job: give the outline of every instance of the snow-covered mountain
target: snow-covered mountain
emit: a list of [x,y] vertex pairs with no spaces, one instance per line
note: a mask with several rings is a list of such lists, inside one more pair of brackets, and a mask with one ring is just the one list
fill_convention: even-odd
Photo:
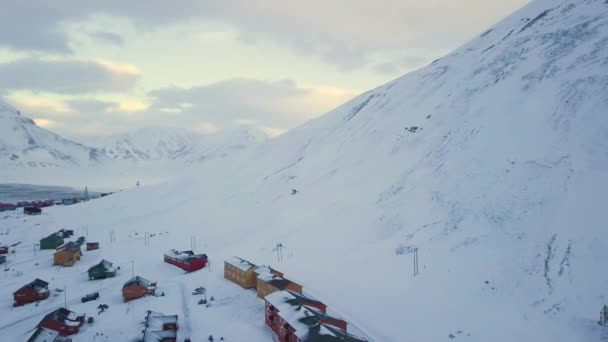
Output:
[[242,149],[255,144],[263,142],[269,139],[268,135],[257,129],[248,127],[246,128],[234,129],[219,133],[203,135],[189,130],[164,128],[143,128],[129,133],[116,135],[105,138],[99,149],[110,158],[118,160],[126,160],[134,162],[145,161],[177,160],[191,163],[217,157],[224,157],[232,151]]
[[[45,227],[16,220],[10,224],[26,224],[27,230],[12,229],[10,238],[19,239],[33,232],[46,233],[58,226],[86,227],[90,240],[107,239],[110,229],[118,238],[98,253],[128,268],[132,259],[139,272],[150,275],[167,289],[167,299],[151,299],[130,304],[131,315],[117,319],[100,317],[94,325],[111,339],[135,338],[140,331],[138,314],[149,309],[178,313],[186,332],[196,341],[219,332],[230,341],[267,341],[271,332],[264,327],[264,304],[251,293],[223,280],[222,259],[235,255],[279,269],[350,322],[349,327],[375,341],[601,341],[608,331],[597,324],[601,307],[607,302],[608,275],[603,272],[608,255],[608,235],[604,215],[608,191],[608,6],[605,0],[536,0],[452,53],[426,67],[366,93],[322,117],[252,149],[196,166],[189,177],[156,187],[142,187],[83,205],[49,210]],[[163,268],[159,250],[190,248],[192,240],[194,236],[214,267],[209,271],[186,275]],[[40,319],[30,311],[17,311],[0,320],[15,335],[28,330]],[[219,298],[217,307],[202,308],[186,298],[184,289],[203,284]],[[81,295],[101,288],[83,279],[84,265],[75,273],[64,272],[52,287],[76,283]],[[117,294],[124,278],[104,281],[103,289],[118,311],[126,310]],[[28,277],[58,274],[51,267],[23,266]],[[144,232],[164,234],[144,245],[138,237]],[[75,341],[90,339],[95,332],[91,329],[75,336]],[[277,262],[276,243],[282,243],[284,259]],[[419,275],[414,276],[413,251],[417,251]],[[10,298],[11,289],[3,286],[1,298]],[[74,303],[73,310],[85,310],[87,304]],[[43,302],[39,314],[52,307]]]
[[101,165],[106,159],[99,150],[91,148],[62,137],[38,126],[30,119],[21,115],[19,111],[6,103],[0,100],[0,165],[7,167],[44,168]]

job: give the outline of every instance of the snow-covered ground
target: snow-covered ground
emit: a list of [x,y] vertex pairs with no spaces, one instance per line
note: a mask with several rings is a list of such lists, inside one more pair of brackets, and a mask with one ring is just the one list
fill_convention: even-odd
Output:
[[[608,337],[608,331],[597,324],[601,307],[607,303],[608,275],[603,271],[608,255],[608,234],[604,215],[608,190],[608,5],[604,0],[536,0],[454,52],[426,67],[364,94],[332,112],[266,143],[185,171],[186,175],[161,185],[147,185],[73,207],[47,209],[43,217],[0,219],[0,230],[11,229],[1,240],[25,242],[10,266],[24,273],[20,278],[9,272],[0,282],[0,296],[5,310],[10,310],[11,291],[36,277],[49,277],[52,289],[67,284],[71,308],[89,313],[100,302],[107,302],[111,308],[74,340],[89,340],[95,331],[103,331],[118,340],[136,337],[144,310],[151,309],[190,319],[181,334],[189,329],[195,341],[211,334],[235,341],[264,341],[273,337],[263,325],[262,301],[222,278],[222,259],[234,255],[280,269],[374,341],[598,341]],[[74,269],[53,268],[49,253],[33,256],[32,242],[64,226],[103,244],[99,251],[86,253]],[[60,296],[46,303],[14,309],[0,318],[0,329],[18,339],[50,309],[61,304]],[[189,249],[191,236],[196,236],[197,251],[209,254],[212,268],[187,275],[162,262],[162,252],[170,248]],[[148,298],[128,304],[120,303],[120,285],[129,277],[131,259],[139,275],[158,281],[165,298]],[[121,266],[120,277],[100,282],[87,282],[84,271],[103,257]],[[186,294],[185,305],[180,292],[206,285],[219,305],[206,309]],[[103,288],[99,302],[81,304],[74,301],[96,288]],[[413,277],[413,249],[418,248],[420,275]],[[285,259],[278,263],[273,246],[283,243]],[[140,236],[145,232],[158,234],[147,247]],[[109,231],[116,232],[117,242],[109,244]]]

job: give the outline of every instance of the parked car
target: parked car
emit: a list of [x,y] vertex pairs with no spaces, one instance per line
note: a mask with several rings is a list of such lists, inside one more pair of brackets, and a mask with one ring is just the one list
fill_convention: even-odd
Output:
[[88,294],[85,296],[81,298],[81,302],[84,303],[90,301],[95,300],[99,298],[99,292],[95,292],[95,293]]

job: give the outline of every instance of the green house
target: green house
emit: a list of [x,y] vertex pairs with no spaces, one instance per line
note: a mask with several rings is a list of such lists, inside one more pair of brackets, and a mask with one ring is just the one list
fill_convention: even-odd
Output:
[[64,244],[64,240],[63,237],[56,233],[54,233],[40,240],[40,248],[41,250],[50,249],[55,249],[60,246]]
[[113,263],[108,261],[104,259],[98,264],[88,269],[88,275],[90,280],[110,278],[116,276],[116,267],[113,267]]

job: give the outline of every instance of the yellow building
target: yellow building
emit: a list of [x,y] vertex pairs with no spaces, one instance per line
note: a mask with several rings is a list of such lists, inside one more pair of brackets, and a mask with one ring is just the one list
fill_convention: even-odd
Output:
[[81,253],[80,245],[73,242],[68,242],[68,243],[56,249],[56,251],[53,256],[54,260],[53,265],[60,265],[66,267],[72,266],[75,262],[79,261],[82,254]]
[[255,271],[257,268],[257,266],[243,259],[236,257],[232,257],[225,260],[224,267],[224,277],[229,280],[239,285],[244,288],[256,288],[256,276]]

